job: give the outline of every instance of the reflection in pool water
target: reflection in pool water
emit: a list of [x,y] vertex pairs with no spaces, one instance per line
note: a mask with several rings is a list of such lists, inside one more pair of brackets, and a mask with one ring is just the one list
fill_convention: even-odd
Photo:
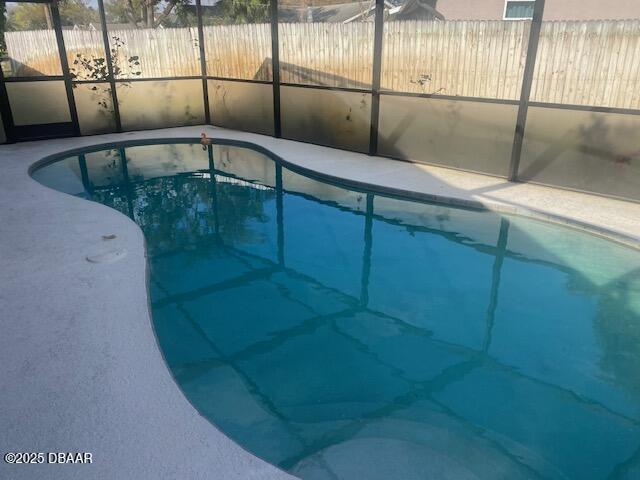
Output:
[[173,144],[130,147],[71,157],[36,171],[34,177],[49,186],[108,205],[135,219],[146,235],[151,273],[151,298],[155,328],[166,359],[186,397],[210,420],[249,451],[305,479],[467,479],[569,478],[573,479],[640,478],[640,253],[594,236],[532,220],[407,201],[345,189],[303,177],[246,148],[217,145],[204,152],[197,145]]

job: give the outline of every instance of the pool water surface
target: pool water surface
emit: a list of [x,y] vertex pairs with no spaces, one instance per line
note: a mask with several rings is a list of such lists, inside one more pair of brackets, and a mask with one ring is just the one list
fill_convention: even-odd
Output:
[[232,145],[214,145],[205,150],[190,143],[122,147],[70,156],[34,171],[34,178],[47,186],[110,206],[132,218],[144,232],[148,254],[152,316],[161,350],[183,393],[204,416],[248,451],[304,479],[640,479],[640,251],[576,230],[519,217],[410,201],[341,187],[297,174],[256,150]]

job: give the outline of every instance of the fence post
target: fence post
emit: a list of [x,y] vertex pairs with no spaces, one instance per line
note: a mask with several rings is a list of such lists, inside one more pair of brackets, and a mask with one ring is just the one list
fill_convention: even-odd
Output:
[[116,127],[116,132],[120,133],[122,130],[117,93],[110,47],[108,35],[106,18],[103,0],[98,0],[98,7],[102,29],[102,34],[105,53],[105,57],[107,66],[108,80],[110,86],[114,116]]
[[274,135],[277,139],[281,137],[281,125],[280,102],[280,72],[279,51],[278,28],[278,0],[271,0],[271,35],[272,57],[272,74],[273,96],[274,130]]
[[203,86],[203,95],[205,119],[205,123],[211,124],[211,118],[209,104],[207,72],[205,53],[203,28],[202,13],[201,0],[196,0],[197,23],[200,58],[201,73]]
[[535,66],[542,20],[544,9],[545,0],[536,0],[535,3],[529,38],[521,92],[518,111],[511,157],[508,175],[508,180],[513,181],[517,180],[525,128],[530,94]]
[[384,21],[384,0],[376,0],[375,9],[374,43],[373,48],[372,83],[372,96],[371,113],[370,130],[369,155],[374,155],[377,153],[378,135],[379,111],[381,72],[381,62]]
[[78,118],[73,91],[73,87],[71,79],[65,45],[62,30],[57,0],[53,0],[50,5],[52,19],[60,57],[62,72],[64,80],[70,115],[75,135],[80,137],[80,131]]

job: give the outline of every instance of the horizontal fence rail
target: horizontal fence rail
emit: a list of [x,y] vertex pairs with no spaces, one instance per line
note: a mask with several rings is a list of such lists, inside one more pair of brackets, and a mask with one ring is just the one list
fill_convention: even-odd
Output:
[[[530,22],[478,21],[399,21],[385,23],[383,37],[381,89],[393,91],[514,100],[518,98],[525,64]],[[531,101],[640,109],[640,20],[628,21],[577,21],[543,22],[533,83]],[[279,25],[281,82],[325,85],[333,87],[370,88],[373,58],[373,22],[353,22],[349,23],[283,23]],[[115,49],[114,62],[120,71],[119,78],[150,78],[200,75],[197,27],[162,29],[114,30],[109,32],[110,48]],[[212,76],[267,81],[272,79],[270,24],[203,27],[208,74]],[[52,30],[6,32],[6,44],[12,67],[17,76],[39,73],[49,75],[60,74],[55,36]],[[69,62],[80,80],[90,76],[74,63],[80,54],[86,58],[105,58],[100,31],[66,30],[64,36]]]

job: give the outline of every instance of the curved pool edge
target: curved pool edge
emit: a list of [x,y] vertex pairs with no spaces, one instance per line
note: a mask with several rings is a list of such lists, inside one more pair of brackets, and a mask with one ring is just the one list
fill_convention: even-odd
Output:
[[[0,263],[9,267],[0,276],[3,282],[13,281],[8,304],[11,319],[2,323],[5,331],[3,346],[5,366],[0,375],[3,385],[18,385],[30,371],[30,383],[39,388],[14,391],[0,401],[4,414],[0,421],[1,440],[4,450],[92,451],[101,464],[62,467],[66,478],[128,478],[134,472],[155,478],[174,478],[178,472],[185,478],[208,478],[213,471],[227,478],[294,478],[240,448],[195,411],[170,375],[164,361],[157,362],[160,350],[146,323],[152,325],[146,292],[147,264],[141,230],[127,217],[107,207],[54,191],[35,182],[28,174],[45,162],[75,148],[135,141],[155,143],[158,131],[87,137],[0,147],[9,153],[9,168],[0,182],[0,199],[19,204],[8,216],[11,234],[2,247],[17,250],[10,260],[1,256]],[[224,131],[224,142],[252,142],[280,159],[287,168],[331,181],[339,178],[294,161],[278,147],[291,147],[355,161],[370,160],[369,156],[238,132]],[[554,214],[509,210],[512,206],[411,190],[404,190],[347,177],[347,185],[401,196],[470,208],[482,208],[529,216]],[[129,261],[88,268],[81,253],[96,242],[102,230],[116,231],[125,238]],[[207,126],[163,130],[165,141],[193,140],[203,130],[220,134],[222,130]],[[18,466],[10,469],[3,463],[12,478],[49,478],[51,471],[37,466]],[[80,321],[93,321],[80,336],[83,342],[72,342],[60,350],[55,331],[76,332]],[[83,398],[65,382],[65,377],[78,375],[78,367],[90,384],[82,388]],[[50,418],[45,407],[52,402],[43,392],[56,396],[57,414],[69,423]],[[117,280],[130,289],[122,298],[107,291]],[[44,278],[26,271],[48,261]],[[44,318],[62,323],[52,330],[42,330]],[[125,359],[147,361],[142,364],[124,362],[113,354],[137,354]],[[128,397],[109,396],[104,384],[125,393]],[[124,317],[112,319],[103,306],[114,307]],[[146,377],[151,390],[138,387],[132,380]],[[614,230],[604,236],[596,225],[588,231],[610,238]],[[640,237],[629,236],[633,246],[640,245]],[[100,330],[100,322],[120,321]],[[88,301],[93,311],[90,319],[85,318]],[[54,283],[56,297],[45,291]],[[93,361],[88,373],[82,362]],[[126,432],[109,424],[126,425]],[[51,282],[51,275],[59,275],[61,281]],[[127,328],[128,322],[135,324],[134,332]],[[27,417],[28,421],[18,424],[16,419]],[[577,219],[571,225],[581,228]],[[46,239],[47,252],[41,247]],[[96,143],[102,137],[110,141]],[[108,364],[116,359],[117,367]],[[22,243],[26,231],[28,239]]]
[[[30,177],[35,158],[44,158],[67,150],[73,139],[62,141],[32,143],[2,148],[5,175],[0,180],[0,200],[9,207],[3,211],[1,250],[12,255],[0,255],[0,279],[3,283],[2,308],[8,315],[0,321],[3,331],[0,341],[3,364],[0,379],[6,393],[0,399],[0,445],[3,451],[92,452],[94,461],[91,465],[56,465],[56,476],[67,478],[177,478],[288,479],[295,478],[247,452],[201,416],[180,390],[164,360],[155,336],[148,302],[146,249],[142,231],[132,220],[109,207],[70,196],[41,185]],[[47,465],[2,465],[0,478],[51,478],[52,472]],[[105,245],[102,235],[117,235],[109,249],[126,251],[126,261],[88,263],[85,258]]]
[[[409,189],[398,188],[327,173],[317,169],[304,166],[293,160],[288,160],[258,143],[251,141],[229,138],[229,136],[209,137],[216,144],[250,148],[266,155],[290,170],[308,177],[347,188],[383,195],[399,197],[409,200],[487,211],[503,214],[515,215],[564,226],[580,230],[590,234],[605,238],[633,248],[640,249],[640,234],[636,236],[627,234],[608,227],[600,226],[565,215],[559,215],[540,209],[526,207],[521,205],[505,203],[488,199],[479,200]],[[124,140],[90,145],[92,151],[113,148],[159,144],[186,143],[199,143],[199,137],[180,137],[168,138],[149,138],[138,140]],[[84,152],[88,147],[80,147],[48,155],[30,165],[28,170],[29,176],[39,169],[64,157]],[[584,193],[560,190],[538,185],[532,185],[542,190],[546,189],[573,195],[589,195]],[[631,202],[617,199],[608,199],[592,195],[592,197],[621,202],[625,204],[635,205]],[[342,152],[328,147],[309,146],[309,147],[324,148],[334,151]],[[468,175],[481,175],[469,173]],[[350,154],[354,152],[344,152]]]

